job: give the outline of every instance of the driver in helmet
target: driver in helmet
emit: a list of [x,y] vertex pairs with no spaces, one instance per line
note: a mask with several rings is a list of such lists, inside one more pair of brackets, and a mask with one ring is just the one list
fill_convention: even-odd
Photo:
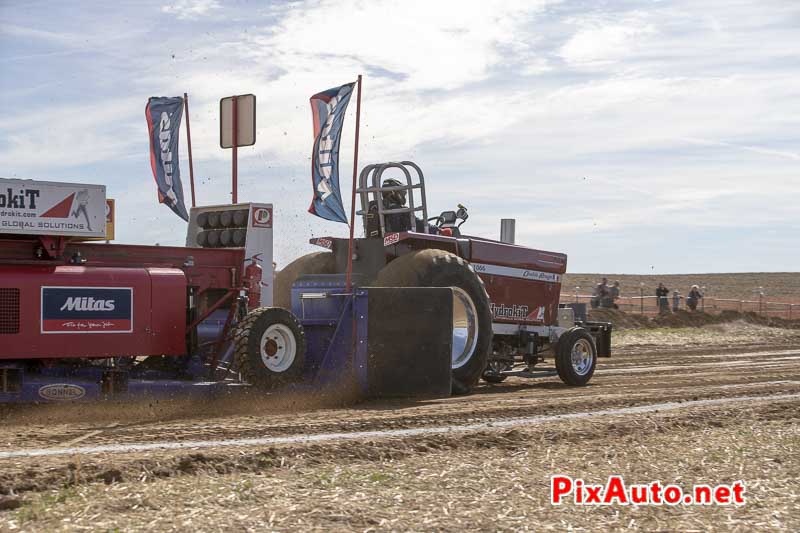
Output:
[[[390,213],[384,215],[385,232],[390,233],[408,231],[425,232],[426,227],[428,233],[435,234],[439,232],[437,228],[420,219],[415,216],[415,228],[411,228],[411,221],[408,213]],[[407,196],[405,190],[392,190],[381,192],[382,196],[383,210],[397,209],[406,207]],[[378,219],[378,208],[375,201],[370,201],[368,211],[368,237],[378,236],[380,232],[380,222]],[[400,181],[394,178],[390,178],[383,181],[382,187],[394,187],[402,185]]]

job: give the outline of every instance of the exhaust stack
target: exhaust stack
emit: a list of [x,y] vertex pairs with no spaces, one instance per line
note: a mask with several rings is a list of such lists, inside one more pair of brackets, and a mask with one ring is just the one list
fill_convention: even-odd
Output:
[[511,244],[515,244],[515,219],[501,219],[500,241],[506,243]]

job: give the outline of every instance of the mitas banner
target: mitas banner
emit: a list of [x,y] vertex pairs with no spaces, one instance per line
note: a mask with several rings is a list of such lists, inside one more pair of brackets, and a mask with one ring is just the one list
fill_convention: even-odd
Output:
[[166,204],[174,212],[188,222],[188,214],[184,201],[182,185],[180,178],[178,149],[179,145],[179,132],[183,109],[183,99],[179,97],[151,97],[148,101],[146,108],[146,116],[150,139],[150,156],[153,173],[158,189],[159,202]]
[[310,99],[313,118],[315,139],[312,156],[312,183],[314,196],[308,212],[328,220],[347,223],[347,217],[343,206],[339,183],[339,147],[345,113],[355,82],[314,94]]

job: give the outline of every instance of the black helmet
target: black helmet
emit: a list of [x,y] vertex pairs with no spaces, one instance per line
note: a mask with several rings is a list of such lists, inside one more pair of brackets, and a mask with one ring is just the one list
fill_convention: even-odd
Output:
[[[406,202],[406,190],[394,190],[392,191],[386,191],[382,193],[383,201],[385,206],[388,205],[404,206]],[[382,187],[391,187],[402,186],[401,182],[394,178],[390,178],[383,181]]]

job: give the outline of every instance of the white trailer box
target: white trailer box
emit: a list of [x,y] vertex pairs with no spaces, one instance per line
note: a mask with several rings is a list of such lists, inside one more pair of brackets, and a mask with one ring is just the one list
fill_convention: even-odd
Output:
[[44,235],[86,237],[105,237],[106,204],[105,186],[99,185],[46,182],[41,181],[0,178],[0,234]]

